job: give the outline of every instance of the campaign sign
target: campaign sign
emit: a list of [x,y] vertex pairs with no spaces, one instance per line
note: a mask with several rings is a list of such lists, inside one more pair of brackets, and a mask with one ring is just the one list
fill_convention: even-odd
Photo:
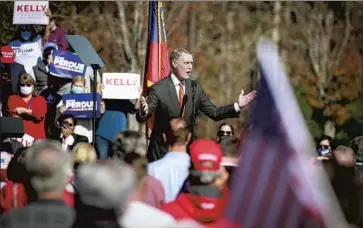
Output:
[[140,97],[140,93],[139,89],[140,87],[140,76],[139,74],[131,73],[103,73],[103,78],[102,76],[104,88],[102,94],[104,99],[137,99]]
[[[64,114],[68,114],[72,115],[77,118],[93,118],[93,94],[91,93],[84,93],[82,94],[65,94],[62,99],[63,103],[66,107],[67,108]],[[100,118],[100,97],[97,93],[96,110],[96,118]]]
[[34,138],[31,136],[25,133],[21,138],[10,138],[17,141],[21,143],[22,143],[23,147],[28,147],[32,146],[33,142],[34,142]]
[[13,20],[13,24],[34,24],[45,25],[49,24],[49,17],[45,14],[46,11],[49,7],[49,2],[47,1],[15,1],[14,3]]
[[53,63],[49,65],[49,70],[52,75],[59,77],[72,79],[77,76],[85,76],[86,71],[87,67],[81,60],[77,54],[71,52],[65,51],[53,50],[52,55],[53,53]]

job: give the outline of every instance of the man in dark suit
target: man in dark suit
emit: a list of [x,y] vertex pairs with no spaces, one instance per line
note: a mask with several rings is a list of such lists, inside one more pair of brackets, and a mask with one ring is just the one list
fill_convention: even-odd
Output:
[[[166,132],[168,121],[172,118],[182,116],[193,129],[195,115],[192,112],[200,111],[213,120],[218,121],[227,118],[238,118],[241,109],[252,101],[256,95],[256,91],[253,91],[245,96],[243,90],[241,92],[236,103],[220,107],[216,107],[209,98],[202,87],[198,82],[189,79],[193,68],[193,58],[190,51],[180,48],[173,51],[170,57],[170,61],[172,70],[170,76],[163,79],[151,86],[147,100],[141,96],[140,103],[136,104],[141,106],[140,111],[136,113],[137,122],[143,122],[150,118],[151,114],[155,113],[155,119],[147,155],[150,162],[162,158],[168,149],[167,145],[162,138],[162,133]],[[185,103],[185,109],[182,108]]]
[[75,218],[75,213],[73,209],[68,207],[62,199],[64,189],[70,177],[70,171],[72,168],[71,156],[63,151],[60,144],[55,141],[38,141],[24,153],[24,163],[26,171],[29,173],[29,180],[32,188],[37,195],[37,199],[29,204],[25,208],[14,209],[7,213],[3,214],[0,218],[0,227],[9,228],[26,228],[30,227],[49,228],[70,228],[74,222]]
[[77,124],[77,119],[72,115],[62,115],[58,118],[58,122],[60,126],[60,129],[57,135],[58,135],[55,139],[60,141],[62,144],[62,148],[67,151],[71,151],[78,143],[83,142],[87,143],[89,142],[87,137],[85,136],[79,135],[74,133],[75,127]]

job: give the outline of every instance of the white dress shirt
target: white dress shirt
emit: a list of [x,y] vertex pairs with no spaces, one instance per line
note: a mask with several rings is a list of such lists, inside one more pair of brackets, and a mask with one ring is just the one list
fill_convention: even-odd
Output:
[[63,150],[67,151],[68,147],[68,146],[72,146],[74,144],[75,140],[73,136],[71,135],[67,136],[69,137],[64,138],[63,135],[64,134],[61,134],[62,148]]
[[153,162],[148,165],[148,174],[159,180],[163,185],[165,192],[165,202],[167,203],[175,200],[189,174],[190,163],[190,159],[189,155],[185,152],[169,152],[161,159]]

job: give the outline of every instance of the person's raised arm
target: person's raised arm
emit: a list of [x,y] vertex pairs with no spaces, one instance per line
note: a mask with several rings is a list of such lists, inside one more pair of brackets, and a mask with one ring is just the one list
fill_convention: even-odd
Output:
[[138,108],[138,110],[136,113],[136,118],[139,123],[145,122],[147,120],[151,117],[151,115],[156,109],[159,104],[160,101],[157,95],[154,87],[152,86],[150,89],[149,95],[148,96],[146,100],[146,98],[142,96],[140,99],[136,101],[135,105],[135,109]]

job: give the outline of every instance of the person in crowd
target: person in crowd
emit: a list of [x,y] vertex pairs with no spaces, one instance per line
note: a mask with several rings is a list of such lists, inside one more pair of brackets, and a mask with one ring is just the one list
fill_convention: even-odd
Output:
[[[146,175],[139,177],[142,179],[136,179],[136,184],[134,188],[132,193],[131,200],[128,204],[125,212],[123,216],[119,218],[119,222],[124,228],[149,227],[163,227],[168,228],[173,226],[170,225],[175,225],[175,220],[168,214],[151,205],[144,202],[145,196],[148,190],[147,179],[148,179]],[[142,172],[141,169],[138,173]]]
[[8,44],[10,45],[15,52],[15,61],[20,64],[24,66],[26,72],[32,76],[35,80],[32,67],[42,60],[42,51],[43,47],[42,42],[42,37],[36,33],[36,31],[33,25],[20,25],[17,30],[15,35],[15,39]]
[[234,136],[234,129],[232,125],[226,123],[222,123],[222,125],[221,123],[218,129],[217,136],[217,142],[220,143],[221,139],[226,136]]
[[5,186],[7,181],[8,181],[7,174],[7,169],[10,162],[12,158],[12,154],[6,151],[1,151],[0,154],[1,159],[0,160],[0,189],[1,189]]
[[14,52],[10,46],[2,46],[0,52],[1,55],[0,60],[0,74],[1,72],[0,79],[0,95],[2,104],[3,104],[1,109],[2,113],[6,113],[6,105],[8,97],[13,93],[17,92],[18,83],[20,76],[26,73],[23,65],[15,62],[15,56]]
[[228,174],[221,164],[223,154],[220,145],[213,141],[206,139],[199,139],[190,144],[190,153],[192,164],[189,179],[189,185],[186,190],[186,192],[180,194],[175,201],[162,205],[160,209],[172,215],[176,220],[189,219],[193,219],[205,227],[213,226],[222,219],[228,200],[228,191],[227,184]]
[[75,177],[75,187],[77,192],[75,208],[77,213],[76,220],[72,228],[82,228],[86,227],[91,228],[121,228],[118,220],[123,214],[126,207],[135,183],[135,175],[132,169],[128,165],[121,161],[101,161],[91,164],[87,164],[80,166]]
[[[76,126],[75,127],[75,132],[76,134],[84,136],[88,138],[90,143],[93,141],[92,136],[93,138],[92,123],[92,119],[87,118],[89,119],[79,119]],[[85,81],[84,77],[80,76],[76,76],[78,77],[73,78],[72,82],[71,93],[76,94],[89,93],[89,89],[85,87]],[[62,114],[67,110],[67,107],[64,105],[62,99],[57,106],[58,110],[56,117],[56,118]]]
[[[99,159],[103,160],[109,157],[113,157],[113,152],[112,147],[114,138],[118,133],[123,131],[127,129],[127,113],[135,113],[136,111],[134,104],[129,100],[121,100],[107,99],[103,99],[105,112],[101,112],[102,116],[99,121],[96,133],[96,146]],[[103,107],[101,105],[100,110],[101,111]]]
[[168,131],[162,135],[169,145],[169,151],[164,157],[159,160],[152,162],[148,165],[148,174],[152,176],[161,181],[163,185],[165,192],[165,202],[167,203],[175,200],[189,174],[190,162],[190,158],[187,151],[187,147],[189,143],[191,138],[191,134],[189,130],[189,127],[186,122],[183,118],[176,118],[169,121]]
[[339,145],[333,152],[332,158],[333,162],[334,173],[331,182],[334,190],[346,219],[349,224],[357,226],[359,224],[360,210],[360,195],[359,188],[355,181],[356,173],[355,160],[356,160],[354,151],[349,147]]
[[55,43],[57,46],[58,50],[62,50],[63,51],[67,50],[69,46],[66,36],[67,35],[65,31],[59,27],[55,17],[51,15],[51,11],[50,13],[49,24],[49,32],[50,32],[48,37],[44,37],[47,41],[49,43]]
[[23,74],[19,80],[17,94],[14,94],[9,97],[7,104],[7,111],[11,117],[21,117],[23,120],[25,133],[35,139],[46,139],[45,130],[45,116],[47,112],[47,104],[44,98],[36,95],[36,84],[33,78],[28,74]]
[[59,130],[56,138],[55,139],[60,141],[62,144],[62,148],[66,151],[72,151],[73,147],[75,147],[78,143],[83,142],[88,143],[89,139],[85,136],[79,135],[75,133],[75,127],[77,124],[77,119],[72,115],[61,115],[58,119],[57,121],[59,126],[60,126],[60,130]]
[[139,200],[145,203],[158,208],[165,203],[165,194],[164,189],[161,182],[153,177],[147,174],[147,168],[148,162],[146,158],[146,138],[138,132],[127,130],[119,133],[115,138],[113,147],[114,153],[114,159],[124,161],[128,164],[132,166],[136,174],[136,178],[139,180],[145,179],[144,185],[145,193],[143,194],[143,198]]
[[[148,152],[148,158],[150,162],[159,159],[164,156],[168,149],[167,145],[162,138],[162,133],[166,131],[168,124],[169,118],[177,117],[181,115],[187,120],[189,125],[192,124],[193,111],[192,109],[194,101],[194,109],[200,111],[213,120],[218,121],[227,118],[235,118],[239,117],[240,110],[254,99],[256,95],[256,90],[246,95],[241,91],[236,103],[221,107],[216,107],[211,101],[200,84],[195,81],[190,80],[191,73],[193,68],[193,58],[192,53],[185,49],[179,48],[173,51],[170,56],[171,69],[172,69],[171,75],[151,85],[147,101],[143,96],[138,102],[141,106],[140,111],[136,113],[137,122],[144,122],[150,118],[153,112],[155,115],[155,122],[150,140]],[[186,101],[184,113],[180,113],[183,104],[183,100]],[[188,100],[185,96],[189,96]]]
[[35,193],[36,193],[37,199],[21,209],[14,209],[7,213],[2,215],[0,219],[0,227],[49,227],[60,228],[69,227],[73,224],[75,215],[73,209],[68,207],[62,200],[64,188],[68,181],[69,175],[69,171],[72,167],[72,163],[70,155],[64,152],[61,147],[56,141],[38,141],[24,153],[24,164],[27,171],[30,184]]
[[45,48],[42,55],[42,61],[41,61],[35,66],[33,68],[34,75],[37,83],[37,92],[39,93],[48,87],[49,67],[49,66],[53,61],[53,59],[52,52],[55,48],[51,46]]
[[226,136],[222,138],[221,138],[219,143],[221,147],[223,154],[222,162],[221,165],[226,169],[229,174],[228,183],[229,186],[231,186],[232,178],[234,171],[238,165],[240,157],[239,148],[240,144],[240,140],[237,137],[233,136]]
[[329,136],[323,135],[319,140],[318,138],[317,149],[317,150],[319,157],[330,158],[332,157],[332,144],[333,138]]
[[14,155],[11,160],[7,168],[6,173],[7,180],[4,185],[0,192],[0,209],[1,213],[10,211],[15,208],[23,208],[29,203],[35,200],[36,198],[35,194],[30,186],[28,179],[28,175],[25,168],[24,164],[24,160],[25,148],[20,148]]
[[75,171],[78,167],[79,166],[83,164],[88,164],[93,163],[97,161],[97,156],[96,152],[94,148],[91,144],[83,142],[79,142],[72,150],[72,154],[74,165],[74,167]]

